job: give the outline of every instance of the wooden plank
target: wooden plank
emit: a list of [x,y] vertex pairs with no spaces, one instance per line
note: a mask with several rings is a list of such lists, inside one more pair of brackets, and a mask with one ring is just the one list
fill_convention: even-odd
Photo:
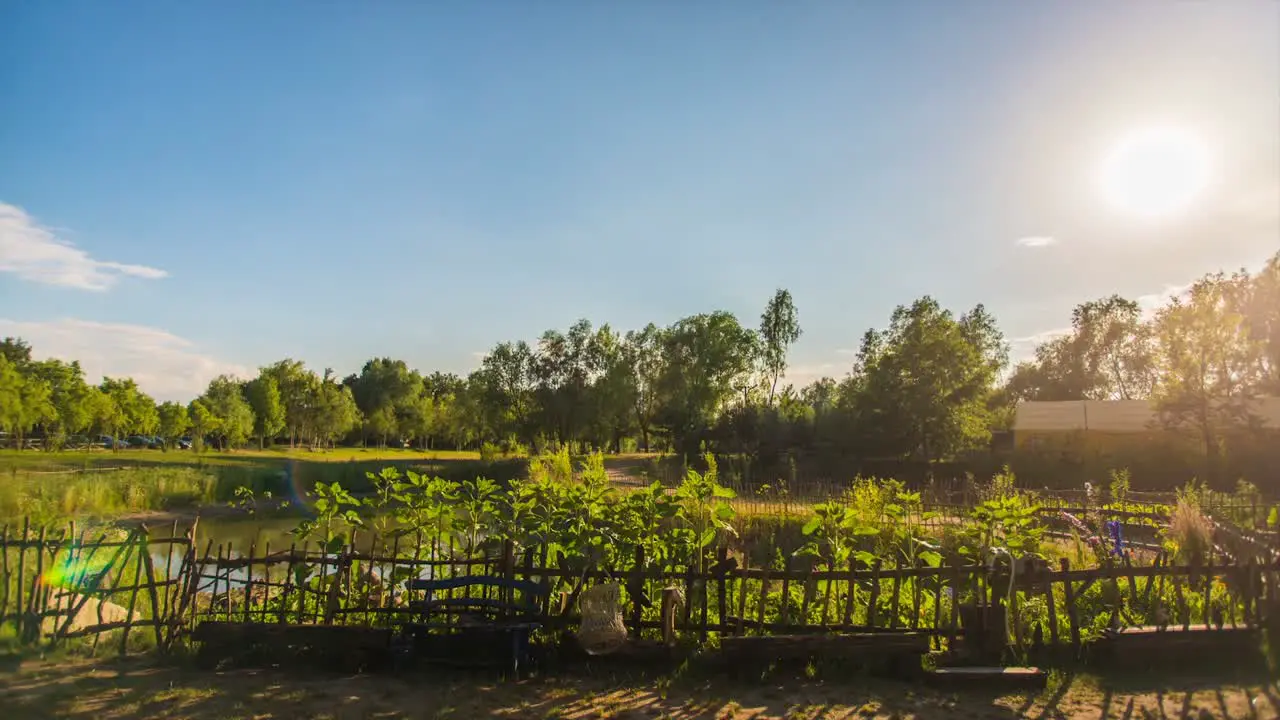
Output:
[[[744,572],[745,568],[739,568],[739,578],[736,584],[737,594],[737,614],[738,620],[735,631],[736,635],[743,635],[743,622],[746,612],[746,599],[748,592],[748,584],[746,576]],[[724,623],[726,618],[722,617],[720,622]]]
[[890,625],[891,628],[897,628],[900,622],[900,594],[902,578],[895,576],[892,583],[892,595]]
[[878,613],[878,601],[880,589],[880,578],[881,560],[877,558],[873,563],[872,572],[872,582],[869,601],[867,619],[867,625],[874,627],[877,625]]
[[248,556],[248,561],[245,566],[244,596],[245,600],[243,612],[242,616],[245,622],[248,622],[251,614],[252,606],[253,576],[253,567],[256,554],[256,541],[251,540]]
[[789,554],[783,562],[782,569],[782,596],[781,601],[778,605],[778,621],[784,625],[787,625],[787,616],[790,615],[791,605],[791,557]]
[[849,562],[848,570],[846,573],[846,580],[848,589],[842,619],[842,624],[847,625],[851,624],[857,585],[857,574],[856,569],[857,559],[851,555]]
[[[727,572],[721,572],[717,581],[718,596],[717,601],[717,616],[718,622],[723,623],[726,613],[727,597],[726,599],[727,585]],[[718,551],[717,566],[723,568],[725,567],[728,559],[728,550],[726,546],[721,545]],[[705,617],[703,619],[703,632],[705,637],[707,621]]]
[[1053,588],[1052,576],[1045,584],[1044,594],[1045,598],[1050,632],[1050,641],[1055,646],[1059,644],[1059,635],[1058,618],[1056,608],[1056,597]]
[[[122,632],[119,653],[122,657],[127,651],[127,643],[134,621],[137,604],[137,599],[142,577],[144,563],[141,556],[146,554],[147,550],[144,532],[134,531],[133,536],[137,545],[135,549],[139,556],[135,563],[135,569],[133,582],[134,586],[130,594],[130,598],[127,610],[125,625]],[[101,611],[104,605],[99,602],[99,620],[102,620]]]
[[952,565],[950,569],[952,581],[952,591],[950,599],[951,609],[948,627],[948,650],[953,652],[956,648],[956,642],[959,625],[959,607],[961,600],[961,575],[959,567]]
[[765,612],[767,601],[768,591],[770,580],[766,567],[766,572],[761,581],[761,587],[757,609],[757,619],[758,627],[763,628],[764,624]]
[[642,619],[641,593],[644,588],[644,580],[640,574],[645,564],[645,554],[643,545],[637,544],[634,553],[632,571],[629,575],[628,585],[631,603],[631,618],[629,634],[633,640],[638,639],[640,635],[639,625]]
[[1061,558],[1060,563],[1063,575],[1067,578],[1064,582],[1064,597],[1069,624],[1072,649],[1078,658],[1081,648],[1080,624],[1078,617],[1078,611],[1075,600],[1075,594],[1070,579],[1070,566],[1068,558]]
[[25,638],[25,613],[24,609],[25,595],[23,584],[25,580],[25,561],[26,549],[25,545],[29,531],[29,518],[24,517],[21,538],[22,543],[18,547],[17,574],[17,591],[16,598],[17,602],[16,613],[17,619],[16,626],[19,639]]
[[[8,615],[8,602],[11,593],[9,587],[12,579],[9,568],[8,556],[9,550],[9,526],[6,522],[0,532],[0,625],[3,625]],[[22,587],[19,581],[18,588]]]
[[152,606],[152,624],[155,636],[156,648],[163,648],[162,624],[163,620],[163,611],[160,605],[153,562],[149,549],[145,539],[148,531],[144,523],[141,530],[143,539],[142,550],[142,559],[144,563],[144,570],[147,583],[149,596]]
[[296,567],[296,560],[293,552],[296,546],[296,540],[291,544],[290,553],[286,567],[286,576],[280,605],[281,611],[278,616],[278,622],[282,624],[287,622],[289,611],[292,606],[291,603],[292,594],[294,590]]
[[[164,617],[166,621],[171,617],[175,603],[175,594],[166,587],[164,595]],[[166,550],[166,557],[164,575],[166,581],[173,579],[172,571],[174,548],[169,546]],[[174,519],[172,524],[171,533],[171,537],[176,537],[178,533],[178,520]],[[164,649],[165,644],[161,641],[161,648]]]
[[1212,610],[1212,587],[1214,576],[1214,570],[1212,554],[1210,554],[1209,560],[1205,570],[1203,585],[1203,593],[1202,616],[1204,624],[1207,626],[1215,623]]
[[[912,586],[912,614],[910,620],[909,627],[914,630],[918,629],[921,603],[921,589],[920,585],[923,579],[917,577],[913,579]],[[919,563],[917,559],[913,557],[913,563]]]

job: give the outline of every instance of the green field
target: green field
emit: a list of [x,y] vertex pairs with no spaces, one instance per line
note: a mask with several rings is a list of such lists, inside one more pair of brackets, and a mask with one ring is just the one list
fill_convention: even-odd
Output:
[[427,451],[366,448],[342,448],[320,451],[278,447],[266,450],[237,450],[229,452],[207,451],[198,454],[188,450],[84,450],[49,452],[30,450],[0,450],[0,470],[47,470],[139,466],[230,466],[243,467],[248,466],[281,468],[290,461],[314,463],[369,462],[422,462],[480,460],[478,452],[445,450]]
[[367,474],[389,466],[458,479],[472,479],[481,475],[504,481],[520,474],[527,462],[522,457],[483,462],[478,453],[361,449],[343,449],[332,451],[287,450],[206,452],[144,450],[40,452],[11,450],[0,452],[0,519],[10,522],[25,517],[39,523],[54,523],[81,517],[112,519],[156,511],[189,511],[214,505],[225,507],[235,499],[238,488],[244,487],[261,496],[269,493],[274,498],[298,497],[310,491],[316,482],[338,482],[355,493],[369,489]]

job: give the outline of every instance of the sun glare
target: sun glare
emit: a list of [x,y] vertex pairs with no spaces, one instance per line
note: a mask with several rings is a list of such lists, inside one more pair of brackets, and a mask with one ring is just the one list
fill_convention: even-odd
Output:
[[1119,211],[1148,219],[1157,219],[1183,212],[1204,191],[1210,180],[1210,154],[1204,143],[1192,133],[1172,128],[1152,128],[1136,132],[1121,139],[1102,162],[1101,173],[1102,191],[1108,202]]

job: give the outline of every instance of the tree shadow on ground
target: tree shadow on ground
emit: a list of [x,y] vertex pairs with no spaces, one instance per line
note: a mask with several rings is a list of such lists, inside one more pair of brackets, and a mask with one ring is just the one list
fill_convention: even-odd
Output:
[[498,682],[490,676],[427,671],[401,675],[341,675],[303,670],[247,669],[207,672],[179,663],[159,665],[142,659],[64,660],[27,662],[19,671],[0,674],[0,705],[7,720],[55,718],[123,720],[250,718],[590,718],[711,720],[785,718],[956,718],[976,720],[1015,718],[1158,718],[1197,717],[1202,707],[1216,717],[1274,718],[1280,703],[1273,697],[1265,707],[1252,707],[1248,701],[1261,685],[1208,679],[1146,680],[1128,677],[1113,681],[1059,675],[1045,692],[1028,695],[932,690],[918,683],[901,683],[859,676],[819,678],[776,674],[733,681],[715,673],[593,672],[571,676],[549,676],[517,682]]

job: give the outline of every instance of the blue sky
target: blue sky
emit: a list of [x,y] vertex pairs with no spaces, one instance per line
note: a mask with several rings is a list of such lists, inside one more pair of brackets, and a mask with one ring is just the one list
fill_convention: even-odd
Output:
[[[0,334],[23,334],[41,354],[83,358],[90,373],[132,374],[158,398],[190,398],[217,371],[244,372],[287,355],[346,374],[373,355],[401,357],[419,368],[467,372],[497,340],[529,338],[583,316],[624,329],[722,308],[753,324],[775,287],[791,289],[806,333],[792,355],[794,381],[845,373],[863,330],[884,324],[893,307],[929,292],[957,311],[984,301],[1023,354],[1033,338],[1063,326],[1076,303],[1112,292],[1152,299],[1210,270],[1256,265],[1280,247],[1280,6],[1263,2],[850,2],[378,2],[45,2],[5,3],[0,44]],[[1108,148],[1128,133],[1166,124],[1185,129],[1209,151],[1213,169],[1203,191],[1177,213],[1145,218],[1104,203],[1096,176]]]

